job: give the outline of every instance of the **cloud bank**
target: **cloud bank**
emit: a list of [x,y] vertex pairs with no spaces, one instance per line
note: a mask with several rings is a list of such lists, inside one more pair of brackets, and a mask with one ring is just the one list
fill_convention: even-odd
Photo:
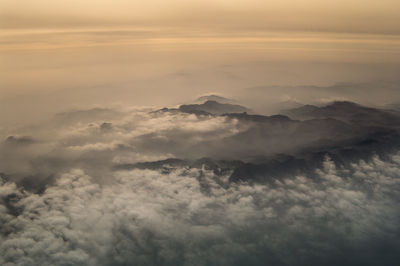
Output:
[[0,261],[2,265],[261,265],[356,265],[394,265],[399,258],[399,223],[400,155],[394,155],[391,162],[385,162],[376,158],[369,163],[362,161],[346,169],[339,169],[327,158],[322,169],[316,171],[317,177],[299,176],[278,180],[269,185],[249,185],[245,183],[233,183],[226,186],[226,177],[220,177],[207,170],[178,169],[168,174],[150,170],[138,170],[118,172],[110,176],[111,184],[99,184],[81,170],[75,169],[63,174],[42,193],[30,193],[3,179],[0,188],[1,205],[0,212],[1,222]]
[[143,108],[108,109],[102,108],[64,112],[39,125],[4,129],[0,146],[0,265],[297,265],[394,265],[399,259],[400,209],[400,157],[396,144],[397,112],[364,107],[348,102],[337,102],[325,107],[307,106],[293,111],[310,116],[310,120],[295,120],[283,115],[265,116],[242,113],[217,115],[210,113],[186,113],[178,108],[163,109]]

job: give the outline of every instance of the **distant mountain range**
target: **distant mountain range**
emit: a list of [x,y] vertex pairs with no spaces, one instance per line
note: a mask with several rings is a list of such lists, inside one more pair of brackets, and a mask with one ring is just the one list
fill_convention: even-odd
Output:
[[179,108],[180,111],[188,113],[193,113],[202,112],[217,115],[229,113],[238,113],[247,112],[251,110],[247,108],[240,105],[229,104],[225,103],[220,103],[216,101],[209,100],[201,104],[197,104],[181,105]]
[[340,120],[349,123],[355,123],[362,126],[386,126],[391,127],[400,125],[400,118],[399,116],[387,111],[369,107],[365,107],[352,102],[342,101],[338,101],[323,107],[319,107],[312,105],[306,105],[296,108],[283,111],[283,113],[295,119],[300,119],[302,120],[320,118],[331,118]]
[[221,96],[213,94],[209,95],[205,95],[200,97],[195,100],[195,103],[203,103],[207,101],[215,101],[224,104],[235,104],[237,103],[235,100],[231,99]]
[[220,115],[230,113],[241,113],[250,111],[250,109],[240,105],[225,103],[220,103],[216,101],[212,100],[208,100],[203,103],[199,104],[192,104],[182,105],[177,108],[164,108],[157,111],[158,112],[162,111],[163,112],[175,112],[179,111],[185,113],[189,113],[199,115]]
[[[325,106],[304,105],[296,108],[285,110],[282,115],[269,116],[248,114],[248,109],[240,105],[224,104],[209,100],[202,104],[181,105],[176,111],[201,115],[216,115],[238,120],[241,125],[246,126],[246,130],[225,138],[215,143],[211,142],[207,144],[213,147],[212,151],[219,150],[224,151],[223,155],[210,151],[209,157],[196,160],[192,160],[172,158],[168,160],[115,166],[113,170],[120,170],[138,168],[163,169],[167,172],[177,167],[200,168],[205,167],[212,170],[218,174],[225,174],[229,172],[231,181],[269,182],[271,178],[278,178],[288,175],[307,173],[311,175],[316,167],[320,167],[328,155],[337,165],[347,164],[361,159],[368,160],[374,155],[385,156],[389,153],[400,148],[400,116],[387,110],[367,107],[351,102],[334,102]],[[172,111],[166,108],[161,110]]]

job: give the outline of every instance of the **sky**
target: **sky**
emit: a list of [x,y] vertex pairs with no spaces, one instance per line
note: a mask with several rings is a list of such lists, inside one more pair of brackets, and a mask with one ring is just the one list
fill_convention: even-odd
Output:
[[[244,95],[246,88],[265,86],[294,86],[309,85],[330,86],[342,82],[364,83],[385,81],[397,84],[400,60],[400,19],[398,15],[400,4],[395,0],[374,1],[370,0],[331,1],[307,0],[260,1],[256,0],[214,1],[124,1],[52,1],[48,0],[28,1],[0,0],[0,98],[2,113],[12,113],[21,119],[31,116],[39,117],[49,110],[58,111],[64,109],[106,104],[147,105],[177,104],[209,92],[217,92],[232,96]],[[0,119],[16,120],[3,114]],[[22,108],[32,112],[20,112]]]
[[295,30],[334,32],[391,34],[399,34],[397,11],[400,5],[396,0],[385,0],[381,1],[367,0],[362,1],[356,0],[344,1],[298,0],[268,1],[253,0],[247,1],[241,0],[193,1],[171,0],[167,1],[153,0],[148,2],[119,0],[113,1],[78,1],[56,2],[48,0],[31,1],[27,0],[17,2],[9,0],[3,0],[1,4],[2,8],[2,28],[34,29],[94,27],[99,28],[110,26],[122,27],[151,26],[158,29],[168,26],[183,28],[200,27],[207,33],[213,31],[206,27],[232,29],[247,32],[257,29],[262,30],[282,30],[297,31]]

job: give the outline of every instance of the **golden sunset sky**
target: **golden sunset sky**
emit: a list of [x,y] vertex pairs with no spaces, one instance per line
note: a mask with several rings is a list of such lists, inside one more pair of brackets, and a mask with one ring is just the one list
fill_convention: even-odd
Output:
[[318,0],[201,0],[163,0],[138,1],[118,0],[75,0],[65,1],[43,0],[0,0],[0,100],[3,106],[14,106],[17,98],[29,102],[36,102],[61,105],[66,102],[80,104],[130,101],[136,104],[156,104],[167,99],[172,101],[210,91],[230,92],[248,87],[268,85],[299,85],[310,84],[327,85],[339,82],[362,82],[370,80],[396,79],[400,62],[400,0],[338,0],[334,1]]

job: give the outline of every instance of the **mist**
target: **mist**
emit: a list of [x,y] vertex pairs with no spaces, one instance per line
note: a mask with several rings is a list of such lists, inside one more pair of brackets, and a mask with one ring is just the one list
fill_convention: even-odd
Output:
[[79,1],[57,2],[45,0],[19,2],[5,0],[0,3],[0,263],[8,266],[55,265],[171,265],[198,266],[221,265],[288,266],[345,265],[393,266],[400,260],[400,50],[398,0],[337,1],[329,3],[316,0],[255,1],[152,1],[148,3],[133,1]]

